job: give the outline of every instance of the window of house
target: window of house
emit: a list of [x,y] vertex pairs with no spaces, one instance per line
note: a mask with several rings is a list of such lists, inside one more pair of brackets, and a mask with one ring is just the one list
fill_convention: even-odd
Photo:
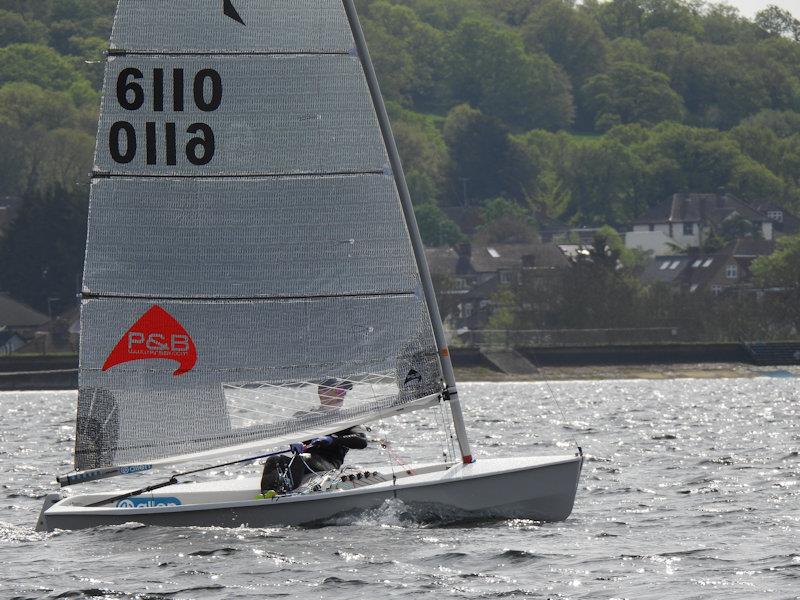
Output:
[[782,223],[783,221],[783,211],[769,211],[768,210],[767,215],[769,219],[775,222]]
[[473,307],[472,303],[465,303],[463,306],[464,317],[467,318],[471,317],[473,313]]
[[666,261],[662,263],[660,267],[660,270],[665,270],[669,267],[670,263],[670,261]]
[[712,265],[713,261],[713,259],[707,259],[703,264],[703,268],[708,268]]
[[735,264],[729,264],[726,268],[726,277],[729,279],[736,279],[738,276],[738,266]]
[[714,285],[711,289],[712,293],[713,293],[716,295],[720,294],[723,290],[722,286],[718,285]]
[[670,270],[675,270],[679,267],[680,263],[680,261],[674,261],[670,266]]
[[465,279],[463,278],[456,278],[455,283],[457,289],[467,289],[467,283]]
[[694,224],[692,223],[684,223],[683,226],[683,233],[685,236],[689,236],[694,235]]
[[700,268],[700,265],[701,267],[703,261],[702,259],[698,259],[692,264],[693,268]]
[[492,247],[488,247],[487,250],[491,257],[496,259],[500,258],[500,254],[496,249]]
[[699,287],[699,284],[693,284],[690,289],[690,293],[692,293],[696,292]]
[[510,284],[512,279],[512,275],[511,272],[505,271],[504,271],[500,273],[500,280],[502,284]]

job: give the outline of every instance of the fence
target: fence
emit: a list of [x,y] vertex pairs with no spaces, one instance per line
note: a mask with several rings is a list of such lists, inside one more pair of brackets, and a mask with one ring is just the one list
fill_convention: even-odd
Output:
[[451,331],[447,333],[452,347],[503,348],[566,347],[586,347],[639,344],[661,344],[681,341],[679,329],[674,327],[659,327],[655,328],[579,329],[539,330],[497,330]]

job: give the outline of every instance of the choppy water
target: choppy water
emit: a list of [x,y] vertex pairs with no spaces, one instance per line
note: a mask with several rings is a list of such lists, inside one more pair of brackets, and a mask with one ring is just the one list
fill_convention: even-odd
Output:
[[[543,384],[464,384],[467,420],[477,457],[569,451],[569,438],[574,435],[588,453],[575,510],[568,522],[553,524],[517,521],[441,525],[417,522],[402,505],[389,504],[377,511],[319,528],[223,529],[163,529],[133,525],[77,532],[35,533],[32,528],[55,473],[69,469],[75,393],[0,394],[0,598],[72,598],[205,599],[276,598],[411,598],[432,592],[447,598],[696,599],[705,598],[800,599],[800,411],[797,379],[748,379],[561,383],[552,386],[567,416],[565,423]],[[438,425],[428,413],[384,426],[400,455],[425,461],[438,453]],[[379,458],[370,453],[358,455],[360,463]]]

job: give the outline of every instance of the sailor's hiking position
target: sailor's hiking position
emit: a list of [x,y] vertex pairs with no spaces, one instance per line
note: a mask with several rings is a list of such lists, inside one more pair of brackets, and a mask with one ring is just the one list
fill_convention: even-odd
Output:
[[[333,434],[290,445],[293,451],[291,458],[285,455],[270,457],[265,464],[261,481],[262,495],[271,492],[280,494],[289,492],[299,487],[306,475],[339,469],[343,465],[346,454],[352,449],[365,449],[367,445],[366,435],[360,427],[352,427]],[[353,387],[352,382],[327,379],[317,386],[320,403],[318,411],[339,411],[347,394]]]

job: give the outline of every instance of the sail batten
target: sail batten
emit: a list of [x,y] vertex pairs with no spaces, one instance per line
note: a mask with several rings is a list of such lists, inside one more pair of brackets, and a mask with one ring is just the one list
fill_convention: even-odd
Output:
[[[175,456],[209,456],[245,446],[264,447],[419,407],[443,392],[442,373],[429,310],[386,142],[343,2],[339,0],[235,0],[236,14],[209,0],[120,0],[106,70],[90,204],[82,309],[80,384],[75,461],[77,470],[174,460]],[[334,388],[342,399],[332,412],[324,412]]]

